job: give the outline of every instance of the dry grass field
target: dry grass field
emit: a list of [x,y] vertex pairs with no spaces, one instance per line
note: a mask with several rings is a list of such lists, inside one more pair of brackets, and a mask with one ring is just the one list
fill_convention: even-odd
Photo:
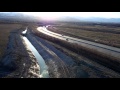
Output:
[[[97,62],[98,63],[103,65],[114,70],[118,72],[120,72],[119,66],[120,62],[119,62],[118,58],[115,58],[109,55],[105,55],[101,53],[96,50],[90,49],[86,47],[84,47],[80,45],[64,41],[65,40],[61,40],[47,35],[37,31],[38,30],[34,29],[31,31],[37,36],[47,40],[50,42],[54,43],[54,46],[58,48],[65,53],[67,53],[67,55],[71,55],[69,56],[76,58],[77,60],[76,55],[71,54],[71,53],[70,51],[74,52],[75,53],[79,55],[81,55],[90,59]],[[69,51],[67,51],[63,50],[64,48],[69,49],[67,50],[71,50]],[[57,46],[55,45],[56,43],[57,45]]]
[[2,57],[7,46],[8,40],[9,40],[9,36],[11,31],[16,30],[20,28],[21,28],[22,25],[20,24],[0,24],[0,59]]
[[120,27],[116,26],[112,26],[111,24],[111,26],[95,25],[87,25],[89,24],[85,25],[81,25],[69,24],[64,24],[62,25],[58,25],[60,26],[56,25],[55,27],[55,25],[51,27],[49,27],[49,30],[53,31],[57,33],[59,33],[70,36],[75,37],[82,39],[88,40],[100,43],[106,44],[111,46],[120,47]]

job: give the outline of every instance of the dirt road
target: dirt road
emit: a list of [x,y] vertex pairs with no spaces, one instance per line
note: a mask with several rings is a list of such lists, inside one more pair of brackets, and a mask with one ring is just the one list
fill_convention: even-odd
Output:
[[[29,28],[27,35],[26,36],[28,39],[37,50],[42,57],[45,61],[46,65],[48,66],[48,70],[50,78],[111,78],[120,77],[120,74],[95,62],[90,60],[87,58],[80,56],[78,57],[82,58],[76,64],[75,60],[60,51],[50,44],[45,40],[33,34]],[[21,30],[16,30],[10,34],[8,46],[5,54],[1,62],[0,63],[0,77],[7,78],[40,78],[40,68],[36,59],[30,50],[27,48],[25,43],[20,34],[23,31]]]
[[114,72],[114,71],[99,64],[90,60],[91,59],[86,58],[82,56],[78,56],[82,58],[81,59],[78,64],[73,59],[62,52],[58,50],[53,46],[48,43],[43,39],[34,35],[31,31],[32,30],[30,30],[27,36],[27,37],[36,49],[37,49],[40,54],[44,59],[48,67],[49,67],[49,71],[50,77],[61,78],[103,78],[116,77],[120,77],[119,73]]

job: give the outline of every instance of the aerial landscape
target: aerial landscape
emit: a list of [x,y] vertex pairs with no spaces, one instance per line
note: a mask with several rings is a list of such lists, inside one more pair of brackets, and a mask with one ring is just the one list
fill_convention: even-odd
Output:
[[0,78],[120,78],[120,12],[0,12]]

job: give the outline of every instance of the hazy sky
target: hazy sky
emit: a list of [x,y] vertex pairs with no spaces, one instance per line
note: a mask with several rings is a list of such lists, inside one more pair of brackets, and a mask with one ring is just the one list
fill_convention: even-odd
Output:
[[87,17],[98,17],[111,18],[120,18],[120,12],[23,12],[21,13],[28,14],[36,16],[49,17],[54,17],[67,16],[74,16]]
[[[44,19],[50,19],[50,20],[58,18],[62,16],[74,16],[87,17],[85,18],[90,17],[95,17],[108,18],[120,18],[120,12],[18,12],[20,13],[27,14],[31,15],[38,16]],[[12,14],[15,12],[11,12]]]

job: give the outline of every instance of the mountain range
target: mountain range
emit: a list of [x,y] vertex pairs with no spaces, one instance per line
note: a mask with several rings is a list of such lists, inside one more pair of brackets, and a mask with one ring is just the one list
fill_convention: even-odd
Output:
[[[43,20],[39,17],[35,16],[27,15],[17,12],[4,12],[2,13],[1,11],[0,16],[0,20],[9,20],[20,21],[35,22],[40,22]],[[75,22],[79,22],[83,21],[88,22],[108,22],[111,23],[109,22],[114,23],[120,23],[120,18],[107,18],[93,17],[88,17],[88,18],[76,16],[72,17],[74,16],[63,16],[65,17],[61,17],[56,20],[57,21],[62,21]]]
[[21,13],[15,12],[12,12],[8,13],[0,13],[0,20],[4,20],[17,21],[21,21],[34,22],[38,21],[40,20],[36,17],[29,15],[25,15]]
[[88,17],[88,18],[76,16],[77,17],[71,17],[67,16],[69,17],[62,17],[58,20],[62,21],[66,21],[71,22],[69,21],[81,22],[79,21],[83,22],[81,21],[86,22],[97,22],[110,23],[120,23],[120,18],[107,18],[93,17]]

